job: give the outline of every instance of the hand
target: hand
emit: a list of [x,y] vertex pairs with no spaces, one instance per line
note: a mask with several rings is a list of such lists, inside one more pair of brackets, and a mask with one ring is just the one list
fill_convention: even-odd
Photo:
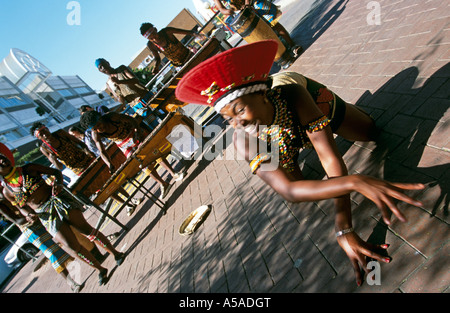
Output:
[[352,232],[338,237],[337,238],[338,243],[347,255],[353,267],[355,273],[357,286],[361,286],[363,280],[363,276],[361,272],[361,268],[369,275],[369,270],[367,267],[367,263],[366,256],[376,260],[381,262],[388,263],[392,260],[390,257],[382,255],[374,251],[381,249],[385,250],[390,246],[387,244],[376,245],[365,242],[354,232]]
[[226,17],[227,17],[231,15],[231,16],[234,15],[234,10],[232,9],[226,9],[221,13]]
[[60,183],[54,183],[52,189],[52,195],[55,196],[59,194],[62,190],[63,189],[63,185]]
[[111,76],[110,78],[112,83],[116,84],[120,84],[120,82],[118,78],[114,76]]
[[419,207],[423,206],[423,203],[404,194],[404,190],[420,190],[424,188],[424,184],[396,183],[390,183],[386,181],[367,176],[357,175],[358,179],[355,185],[355,190],[374,202],[381,212],[383,220],[387,225],[390,225],[390,210],[401,222],[406,222],[407,219],[399,209],[394,201],[394,199],[400,200],[409,204]]
[[109,170],[110,174],[113,174],[116,170],[114,165],[112,164],[109,165]]
[[26,217],[26,221],[31,224],[33,224],[38,220],[38,216],[34,213],[29,213]]
[[208,38],[203,34],[199,33],[201,34],[197,33],[195,33],[194,36],[195,37],[201,40]]

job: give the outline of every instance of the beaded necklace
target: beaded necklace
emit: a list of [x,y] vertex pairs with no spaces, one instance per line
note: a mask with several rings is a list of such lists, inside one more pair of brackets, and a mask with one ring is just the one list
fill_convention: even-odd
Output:
[[21,167],[14,167],[11,173],[4,178],[4,182],[10,187],[16,201],[12,204],[22,207],[27,203],[28,197],[32,195],[42,184],[43,180],[36,181],[38,179],[23,174],[23,171]]
[[[275,88],[268,91],[266,95],[268,99],[274,107],[275,111],[275,116],[272,124],[260,131],[258,138],[264,141],[273,143],[277,145],[279,149],[279,159],[280,163],[285,170],[290,172],[294,171],[297,163],[297,159],[300,149],[314,148],[306,132],[312,133],[320,131],[326,127],[330,122],[329,117],[323,116],[309,123],[305,126],[301,125],[299,120],[295,114],[295,110],[282,95],[282,88]],[[251,163],[252,172],[254,173],[268,156],[260,154],[255,157]]]
[[273,105],[275,109],[275,116],[272,125],[264,128],[260,133],[258,137],[263,141],[275,143],[279,149],[280,163],[287,171],[291,172],[294,170],[296,161],[295,159],[300,149],[308,145],[304,137],[304,132],[300,131],[300,129],[294,127],[300,127],[299,125],[295,125],[292,113],[288,108],[287,100],[282,97],[280,88],[275,88],[267,92],[267,98]]
[[22,170],[21,168],[13,167],[12,171],[8,175],[4,177],[4,180],[12,187],[19,187],[22,185],[23,181]]
[[280,163],[288,172],[292,172],[295,168],[297,161],[296,159],[300,149],[309,149],[314,148],[306,132],[312,133],[319,131],[325,128],[331,122],[325,115],[303,127],[293,111],[286,99],[281,94],[282,88],[274,88],[267,92],[267,98],[273,105],[275,109],[275,116],[272,125],[265,128],[260,132],[259,139],[277,144],[279,149]]

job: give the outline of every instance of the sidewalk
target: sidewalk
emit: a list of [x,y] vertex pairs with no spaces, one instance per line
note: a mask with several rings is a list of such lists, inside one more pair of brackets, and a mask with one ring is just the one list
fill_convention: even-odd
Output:
[[[449,107],[450,103],[450,7],[446,1],[399,0],[381,1],[381,25],[368,25],[367,15],[372,11],[365,6],[370,1],[350,0],[310,0],[311,8],[298,0],[286,6],[280,22],[292,33],[293,38],[307,49],[289,70],[300,72],[325,84],[344,99],[370,112],[382,130],[382,139],[377,143],[352,143],[336,138],[350,172],[372,175],[392,181],[420,182],[428,186],[423,191],[410,193],[425,203],[424,209],[400,205],[409,222],[401,223],[395,220],[389,228],[380,223],[380,213],[373,203],[358,194],[352,194],[354,228],[363,240],[391,243],[388,253],[394,260],[389,264],[381,264],[381,285],[356,287],[351,263],[334,239],[333,200],[297,204],[287,203],[250,172],[248,165],[242,161],[217,159],[212,161],[201,159],[191,165],[183,182],[177,182],[167,200],[168,210],[166,216],[149,201],[144,202],[131,218],[122,213],[119,217],[131,230],[113,242],[118,249],[127,252],[128,257],[122,266],[116,267],[111,255],[103,263],[110,271],[110,280],[106,286],[98,287],[96,272],[83,264],[78,266],[80,281],[87,283],[82,293],[100,293],[257,292],[277,293],[282,292],[449,292],[450,277],[449,256],[450,231],[448,214],[450,179]],[[71,292],[64,280],[56,274],[48,264],[33,273],[36,264],[28,263],[4,289],[4,293]],[[178,228],[191,211],[204,204],[212,204],[213,210],[205,222],[191,237],[179,236]],[[324,173],[313,151],[301,152],[305,160],[302,164],[306,178],[323,179]],[[110,223],[103,232],[109,234],[118,231],[118,227]],[[226,146],[223,152],[226,157],[232,154],[232,146]],[[90,216],[90,222],[95,223],[97,216]],[[156,191],[158,186],[147,183]]]

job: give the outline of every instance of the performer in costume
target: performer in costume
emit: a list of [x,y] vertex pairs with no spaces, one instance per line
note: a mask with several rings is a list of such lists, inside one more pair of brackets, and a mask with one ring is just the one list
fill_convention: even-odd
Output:
[[[110,161],[108,156],[105,152],[104,146],[101,141],[103,137],[115,142],[128,159],[139,145],[149,134],[147,130],[141,127],[133,117],[123,114],[112,112],[102,115],[97,112],[91,111],[83,114],[80,121],[83,128],[92,129],[92,137],[98,148],[104,161],[110,168],[111,174],[116,170]],[[161,198],[165,198],[168,194],[172,184],[164,181],[158,173],[156,169],[150,171],[147,167],[144,172],[160,184],[161,192]],[[176,173],[172,167],[165,158],[161,158],[160,163],[172,176],[177,181],[183,179],[184,173]]]
[[174,35],[176,34],[187,35],[191,35],[201,39],[207,38],[203,35],[196,32],[172,27],[168,27],[164,28],[159,31],[150,23],[143,23],[140,29],[141,35],[148,40],[147,46],[153,54],[156,63],[153,70],[153,74],[157,74],[159,71],[161,63],[161,58],[158,53],[164,54],[167,58],[176,67],[182,66],[192,57],[194,53],[177,39]]
[[266,0],[214,0],[214,2],[219,11],[226,16],[225,23],[232,28],[232,23],[235,17],[236,13],[246,8],[251,8],[255,10],[256,14],[267,21],[278,35],[282,38],[288,46],[294,58],[299,57],[303,51],[303,48],[295,43],[292,39],[289,33],[279,21],[278,21],[282,14],[278,7],[272,1]]
[[[63,130],[59,130],[53,133],[52,134],[45,125],[39,122],[35,122],[30,129],[31,134],[43,142],[40,149],[41,151],[57,169],[62,170],[63,166],[61,162],[74,172],[77,176],[81,176],[83,172],[87,169],[96,158],[94,152],[90,150],[86,143]],[[126,206],[128,216],[131,216],[137,205],[139,205],[142,199],[135,198],[131,199],[131,204]],[[122,187],[119,187],[118,193],[122,194],[127,200],[130,196],[127,191]],[[116,193],[111,197],[118,202],[123,204],[124,200]]]
[[[29,223],[34,223],[38,218],[56,241],[60,243],[81,260],[99,271],[99,283],[103,286],[107,281],[107,270],[93,257],[91,253],[78,242],[70,226],[74,227],[81,233],[113,255],[119,266],[125,260],[125,254],[117,251],[102,233],[94,229],[85,219],[82,212],[82,206],[69,194],[62,190],[63,174],[58,170],[37,164],[30,163],[22,167],[16,167],[11,158],[11,152],[4,144],[0,143],[0,169],[1,183],[5,199],[18,208],[21,213]],[[56,177],[53,186],[48,185],[41,175]]]
[[[40,250],[50,262],[56,273],[61,274],[71,288],[73,292],[77,293],[81,290],[83,286],[74,281],[67,269],[67,265],[74,259],[57,244],[53,240],[52,236],[48,233],[39,220],[32,224],[26,222],[25,217],[7,201],[4,199],[0,201],[0,213],[4,215],[7,219],[16,224],[23,234],[27,237],[28,241]],[[4,196],[3,195],[2,191],[0,191],[0,197]],[[0,187],[1,190],[4,187]]]
[[[236,130],[234,134],[234,144],[237,152],[249,162],[253,172],[289,202],[315,201],[335,198],[335,226],[338,243],[348,256],[353,266],[358,284],[362,284],[361,267],[366,271],[365,255],[387,263],[391,260],[375,252],[379,248],[386,248],[388,245],[374,246],[363,241],[353,230],[349,192],[357,191],[374,202],[380,209],[384,221],[389,225],[391,211],[400,221],[406,221],[405,217],[393,200],[397,199],[416,206],[422,206],[420,202],[403,194],[403,190],[416,190],[425,188],[422,184],[398,184],[362,175],[348,175],[346,166],[339,153],[332,132],[351,140],[366,141],[375,139],[376,127],[371,117],[354,106],[346,103],[324,86],[299,74],[281,73],[273,77],[268,77],[277,49],[276,41],[267,40],[228,50],[202,63],[187,73],[179,83],[176,90],[177,98],[188,103],[201,104],[213,106]],[[314,147],[329,179],[321,180],[305,180],[297,162],[298,150],[307,146]],[[275,156],[269,152],[261,153],[268,140],[277,147]],[[269,170],[264,170],[263,166],[276,156],[281,163]],[[259,145],[249,145],[250,139],[256,137]]]

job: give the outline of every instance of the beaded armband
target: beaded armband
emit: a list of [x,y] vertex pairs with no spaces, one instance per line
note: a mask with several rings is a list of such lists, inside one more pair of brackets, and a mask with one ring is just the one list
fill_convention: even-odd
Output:
[[256,170],[260,167],[263,162],[269,159],[270,159],[270,155],[266,154],[258,154],[258,155],[254,157],[252,161],[250,162],[250,166],[252,174],[255,174]]
[[309,123],[307,127],[307,131],[310,133],[313,133],[319,131],[323,129],[328,125],[329,125],[331,121],[326,116],[322,116],[322,117],[315,121]]

